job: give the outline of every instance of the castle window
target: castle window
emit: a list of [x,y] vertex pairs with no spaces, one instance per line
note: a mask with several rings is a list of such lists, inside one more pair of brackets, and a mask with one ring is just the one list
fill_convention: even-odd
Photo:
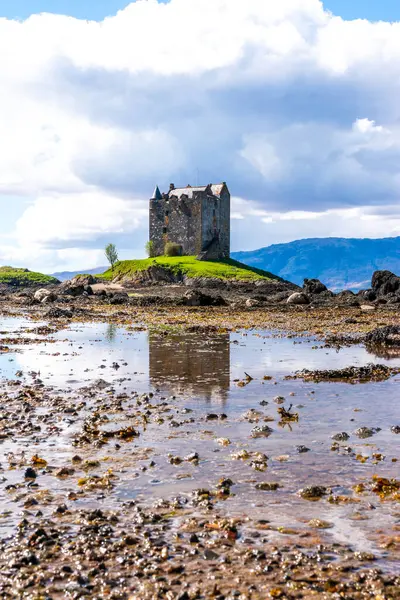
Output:
[[167,227],[163,227],[163,234],[166,234],[167,232]]
[[216,211],[217,210],[213,209],[213,217],[217,216],[216,215]]
[[165,212],[165,216],[169,216],[169,210],[166,210]]

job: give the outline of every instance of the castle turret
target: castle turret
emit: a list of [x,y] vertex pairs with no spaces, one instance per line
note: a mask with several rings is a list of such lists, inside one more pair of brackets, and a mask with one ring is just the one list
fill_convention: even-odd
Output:
[[154,190],[153,195],[151,199],[154,200],[160,200],[162,199],[162,195],[159,189],[158,185],[157,185]]

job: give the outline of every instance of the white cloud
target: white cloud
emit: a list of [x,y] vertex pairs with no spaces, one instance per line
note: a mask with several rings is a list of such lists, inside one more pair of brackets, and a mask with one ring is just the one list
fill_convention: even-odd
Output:
[[376,216],[380,208],[397,203],[400,190],[400,108],[397,101],[400,84],[400,23],[373,23],[363,20],[347,22],[326,12],[319,0],[173,0],[163,5],[154,0],[140,0],[100,23],[47,14],[37,15],[22,22],[0,19],[0,113],[0,198],[10,194],[36,198],[15,226],[14,243],[0,246],[0,261],[13,257],[23,263],[36,257],[39,266],[73,264],[79,259],[70,252],[82,250],[85,264],[100,256],[105,236],[114,236],[128,252],[142,247],[147,235],[146,199],[156,183],[195,181],[198,170],[203,181],[227,180],[234,194],[245,198],[260,215],[234,209],[234,246],[244,249],[254,242],[254,235],[244,236],[250,222],[261,238],[265,226],[275,227],[274,235],[303,237],[318,220],[318,234],[339,230],[355,236],[361,226],[372,235],[385,233],[386,216]]

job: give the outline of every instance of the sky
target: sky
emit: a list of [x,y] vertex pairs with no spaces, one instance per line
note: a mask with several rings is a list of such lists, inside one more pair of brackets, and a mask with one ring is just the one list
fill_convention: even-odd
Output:
[[142,257],[148,234],[148,199],[157,183],[165,191],[171,181],[178,185],[227,181],[232,195],[232,250],[245,250],[308,237],[379,237],[400,235],[400,107],[398,103],[400,80],[400,3],[396,0],[279,0],[139,0],[133,3],[117,0],[0,0],[0,263],[44,271],[79,270],[105,264],[103,249],[108,242],[115,242],[122,258]]

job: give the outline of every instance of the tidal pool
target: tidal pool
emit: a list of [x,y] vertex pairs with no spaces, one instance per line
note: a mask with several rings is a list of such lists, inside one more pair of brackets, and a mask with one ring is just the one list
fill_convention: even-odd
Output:
[[[49,396],[67,398],[72,407],[85,402],[78,415],[56,412],[38,432],[19,432],[0,443],[2,474],[5,480],[0,489],[0,531],[11,531],[21,513],[21,506],[5,490],[6,485],[21,483],[30,454],[40,454],[54,469],[70,463],[74,454],[100,462],[97,472],[103,473],[111,467],[116,475],[114,490],[76,498],[75,502],[84,506],[94,504],[112,508],[131,498],[148,504],[158,498],[187,497],[194,489],[214,487],[221,478],[232,479],[232,495],[216,507],[219,514],[269,521],[265,536],[285,541],[285,536],[300,536],[310,529],[309,521],[320,519],[330,526],[319,534],[331,540],[351,544],[353,548],[377,554],[384,565],[395,559],[384,542],[399,531],[400,514],[397,502],[383,500],[369,489],[373,476],[392,478],[399,477],[399,437],[390,428],[399,424],[399,375],[378,383],[308,383],[284,378],[302,369],[333,369],[377,363],[400,367],[400,358],[375,357],[360,345],[335,350],[309,337],[285,337],[272,332],[249,330],[232,333],[216,333],[145,330],[139,326],[117,327],[113,324],[72,323],[68,328],[44,334],[40,324],[24,320],[0,318],[0,345],[6,345],[9,351],[0,355],[0,383],[16,403],[20,386],[42,382]],[[107,427],[121,427],[134,422],[141,436],[115,445],[114,441],[102,447],[77,447],[72,444],[82,430],[82,422],[99,410],[107,414],[107,400],[123,394],[123,412],[111,405],[107,415]],[[45,472],[37,481],[62,501],[75,485],[78,475],[63,480]],[[163,417],[139,426],[134,414],[141,394],[153,393],[146,401]],[[309,485],[326,486],[327,494],[318,502],[305,501],[296,492]],[[279,407],[291,405],[299,421],[283,422],[278,412]],[[264,472],[251,467],[257,452],[268,456]],[[362,440],[353,432],[363,426],[379,430],[371,437]],[[253,427],[267,425],[273,430],[268,437],[252,437]],[[347,432],[350,438],[332,450],[333,434]],[[276,491],[261,491],[256,485],[267,482],[280,484]],[[198,462],[184,461],[171,464],[171,458],[183,458],[197,452]],[[100,378],[110,385],[88,395]],[[38,420],[48,418],[45,405],[36,410]],[[0,397],[0,411],[7,411],[5,396]],[[14,457],[15,466],[8,470],[6,457]],[[365,483],[364,491],[353,487]],[[254,534],[250,521],[247,534]],[[301,445],[308,451],[298,452]]]

